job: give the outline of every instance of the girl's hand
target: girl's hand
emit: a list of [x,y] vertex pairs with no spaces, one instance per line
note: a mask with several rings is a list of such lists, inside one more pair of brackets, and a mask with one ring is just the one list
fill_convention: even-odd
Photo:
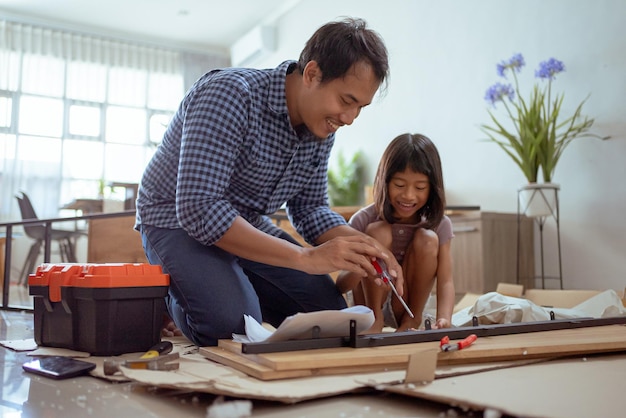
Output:
[[449,320],[444,318],[438,318],[432,328],[434,329],[449,328],[451,327],[451,324]]

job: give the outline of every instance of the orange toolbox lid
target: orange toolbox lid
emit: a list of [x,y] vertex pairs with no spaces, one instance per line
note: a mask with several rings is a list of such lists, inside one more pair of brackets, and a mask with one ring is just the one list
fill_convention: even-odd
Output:
[[49,286],[50,301],[57,302],[61,300],[61,286],[97,288],[143,287],[169,286],[169,275],[163,273],[160,266],[143,263],[122,263],[88,264],[65,263],[55,264],[44,263],[38,267],[34,274],[29,274],[29,286]]

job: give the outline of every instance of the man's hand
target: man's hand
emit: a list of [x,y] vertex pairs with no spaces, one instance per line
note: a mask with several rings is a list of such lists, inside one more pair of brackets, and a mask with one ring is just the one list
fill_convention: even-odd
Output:
[[[393,274],[392,271],[396,272],[390,268],[385,262],[383,268],[387,270],[387,277],[391,276],[392,280],[388,281],[390,286],[393,286],[398,294],[398,296],[402,296],[404,293],[404,277],[402,274],[402,268],[398,266],[398,270],[395,270],[400,274],[400,279],[397,278],[398,273]],[[381,278],[375,276],[374,280],[377,285],[381,286],[387,282]],[[396,261],[392,254],[391,256],[394,262]]]
[[309,248],[303,248],[305,271],[312,274],[324,274],[339,270],[350,271],[362,277],[372,277],[378,285],[385,285],[371,262],[378,257],[386,262],[390,274],[394,280],[394,284],[399,294],[403,295],[403,278],[401,266],[397,262],[393,254],[374,239],[364,234],[337,236],[315,247]]
[[383,255],[382,251],[366,239],[366,237],[352,235],[350,236],[342,236],[336,237],[317,246],[303,248],[303,270],[312,274],[323,274],[341,270],[351,271],[363,277],[376,275],[376,271],[371,263],[372,259]]

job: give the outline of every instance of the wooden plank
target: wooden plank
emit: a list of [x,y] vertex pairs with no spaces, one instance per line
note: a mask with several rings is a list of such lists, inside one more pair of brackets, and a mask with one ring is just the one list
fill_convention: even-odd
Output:
[[[431,348],[439,348],[439,342],[425,342],[427,343],[409,344],[355,349],[346,347],[322,349],[304,350],[287,352],[267,353],[248,355],[253,360],[274,370],[285,370],[336,368],[350,366],[377,366],[381,369],[402,366],[408,362],[408,356],[416,351]],[[241,352],[241,348],[236,349],[237,343],[219,341],[220,347],[226,347],[233,352],[237,351]]]
[[443,364],[457,364],[488,360],[493,361],[555,357],[622,351],[626,350],[626,325],[610,325],[575,329],[566,329],[541,332],[478,338],[470,350],[440,353],[439,361]]
[[382,370],[400,370],[405,367],[401,362],[396,365],[389,368],[383,368],[379,365],[352,365],[328,368],[318,368],[286,370],[274,370],[262,364],[257,363],[246,354],[232,352],[219,347],[201,347],[199,350],[200,354],[213,361],[233,368],[261,380],[277,380],[289,378],[309,377],[316,376],[379,372]]
[[[225,358],[211,358],[221,363],[228,360],[230,366],[247,373],[253,362],[264,373],[253,371],[259,379],[280,378],[281,373],[305,371],[315,374],[326,374],[355,373],[369,371],[394,370],[406,368],[409,356],[414,352],[439,346],[437,342],[431,342],[355,349],[346,347],[338,348],[248,355],[242,354],[240,344],[225,340],[218,342]],[[438,366],[463,364],[535,359],[620,351],[626,351],[626,325],[609,325],[603,326],[488,337],[481,337],[470,347],[460,351],[438,353]],[[278,372],[273,374],[268,371]]]
[[307,370],[277,371],[258,363],[251,359],[247,355],[237,354],[219,347],[200,347],[199,353],[209,359],[221,364],[228,366],[245,373],[253,377],[263,380],[272,380],[299,377],[304,377],[311,376],[311,372]]
[[[222,340],[218,340],[218,347],[222,348],[222,349],[235,353],[242,353],[242,349],[241,348],[242,344],[231,340],[227,340],[223,339]],[[256,358],[257,354],[247,354],[247,357],[252,358]]]
[[[380,365],[362,366],[350,366],[316,369],[306,369],[287,371],[277,371],[251,360],[247,354],[232,352],[219,347],[201,347],[199,350],[200,354],[213,361],[231,367],[252,377],[266,381],[305,377],[329,375],[373,373],[382,371],[403,370],[406,365],[400,364],[382,369]],[[518,366],[544,361],[545,359],[530,359],[521,361],[478,363],[458,365],[437,365],[436,378],[448,377]]]

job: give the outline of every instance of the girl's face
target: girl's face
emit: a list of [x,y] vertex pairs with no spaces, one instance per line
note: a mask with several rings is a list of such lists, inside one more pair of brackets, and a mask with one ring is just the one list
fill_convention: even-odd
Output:
[[399,219],[399,223],[417,223],[419,220],[417,216],[417,211],[427,203],[430,190],[430,183],[428,177],[424,174],[412,171],[409,167],[405,171],[396,173],[390,180],[388,186],[388,194],[390,202],[394,210],[394,216]]

